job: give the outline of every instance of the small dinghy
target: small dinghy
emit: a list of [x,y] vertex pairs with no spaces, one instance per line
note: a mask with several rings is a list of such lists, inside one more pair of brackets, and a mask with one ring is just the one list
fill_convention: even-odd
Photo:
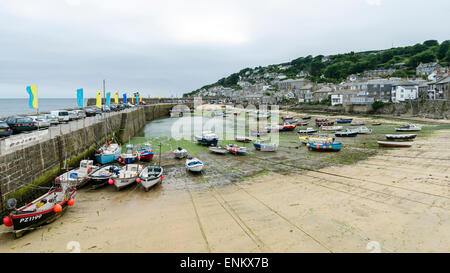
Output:
[[396,131],[421,131],[421,126],[419,126],[412,124],[408,124],[408,125],[395,128]]
[[268,132],[267,131],[263,131],[251,130],[250,133],[253,136],[260,137],[268,135]]
[[146,143],[139,146],[137,153],[138,153],[138,159],[141,161],[145,161],[147,162],[152,160],[154,155],[151,144],[150,143]]
[[341,126],[322,126],[321,125],[320,130],[327,131],[338,131],[343,129],[343,127]]
[[127,164],[121,168],[117,174],[117,177],[113,180],[109,180],[108,183],[110,184],[114,184],[114,185],[118,191],[138,181],[139,176],[143,169],[142,165],[136,164]]
[[225,147],[226,150],[231,153],[235,155],[246,155],[247,153],[247,149],[246,147],[242,147],[234,144],[227,144]]
[[245,136],[236,136],[235,141],[239,142],[248,143],[254,140],[253,139],[253,138]]
[[307,134],[305,135],[316,133],[317,131],[316,129],[309,127],[306,129],[301,129],[296,132],[299,134]]
[[417,135],[415,134],[399,134],[395,135],[391,134],[386,134],[388,135],[385,135],[387,140],[398,141],[404,141],[411,140],[415,139]]
[[278,148],[278,144],[276,143],[270,143],[262,141],[255,141],[254,143],[253,141],[254,148],[259,151],[276,151]]
[[306,116],[301,118],[304,120],[310,120],[311,118],[311,116]]
[[282,119],[285,120],[290,120],[294,119],[294,117],[292,116],[287,115],[289,116],[283,116]]
[[370,125],[375,126],[380,126],[382,124],[380,123],[373,123]]
[[282,131],[283,127],[283,125],[279,124],[275,124],[277,125],[273,125],[264,127],[265,130],[269,133],[277,132]]
[[209,150],[214,153],[219,154],[224,154],[228,153],[228,150],[226,148],[218,146],[213,146],[209,147]]
[[358,126],[365,125],[365,122],[363,121],[356,121],[351,123],[350,122],[350,126]]
[[118,157],[118,161],[124,164],[131,164],[137,161],[138,158],[138,154],[133,144],[127,144],[126,147],[126,152],[121,154],[119,158]]
[[91,172],[88,176],[88,178],[93,189],[95,189],[106,185],[109,183],[114,183],[114,180],[117,176],[119,172],[121,167],[116,165],[109,165],[107,166],[101,167]]
[[190,156],[187,157],[185,165],[187,170],[196,173],[198,173],[202,171],[203,167],[204,166],[202,161],[201,161],[197,158],[193,158]]
[[181,159],[187,156],[187,150],[183,149],[182,147],[178,147],[177,149],[172,152],[172,154],[173,154],[175,158],[180,159]]
[[356,137],[358,134],[359,133],[355,130],[346,129],[346,130],[339,132],[335,132],[335,136],[338,137]]
[[306,126],[310,123],[308,122],[297,122],[296,125],[299,126]]
[[194,137],[198,144],[210,146],[213,145],[217,145],[218,141],[218,137],[215,133],[207,131],[203,132],[202,133],[202,134]]
[[318,127],[325,126],[333,126],[334,124],[334,122],[330,121],[326,121],[324,122],[316,122],[316,126]]
[[345,124],[350,123],[352,122],[352,118],[342,118],[338,120],[337,119],[336,123],[341,124]]
[[370,134],[374,131],[373,130],[368,128],[364,126],[362,126],[358,128],[355,130],[359,133],[357,134]]
[[147,191],[154,186],[159,183],[164,179],[163,173],[163,169],[161,166],[153,165],[152,166],[148,166],[144,168],[139,177],[140,179],[138,183],[139,183],[144,187],[145,191]]
[[378,145],[381,147],[402,147],[407,148],[412,146],[413,144],[413,142],[411,141],[377,141]]
[[115,143],[111,143],[111,141],[107,140],[105,144],[100,149],[96,150],[95,154],[95,158],[98,163],[103,164],[107,164],[113,162],[117,160],[121,154],[122,150],[122,148],[119,144]]
[[296,127],[296,125],[295,124],[285,123],[283,124],[281,124],[279,125],[283,127],[279,130],[280,132],[287,131],[294,131]]
[[309,150],[320,151],[340,151],[342,146],[343,145],[339,142],[334,142],[330,143],[326,142],[308,142],[307,146]]
[[54,221],[66,210],[68,206],[72,206],[75,202],[74,199],[76,195],[76,189],[73,188],[63,183],[61,188],[52,188],[45,194],[28,204],[23,206],[18,209],[15,208],[17,203],[15,199],[8,200],[7,207],[13,211],[7,216],[3,218],[3,223],[8,227],[13,227],[13,231],[16,238],[21,237],[26,231]]
[[80,188],[86,184],[88,180],[88,175],[96,168],[94,165],[93,160],[81,160],[79,168],[69,171],[57,177],[55,180],[56,183],[67,183],[71,186],[75,188]]
[[285,124],[286,123],[294,123],[298,122],[298,119],[293,119],[295,118],[291,119],[285,119],[283,120]]
[[317,143],[326,142],[333,142],[335,139],[332,137],[327,136],[329,135],[319,135],[315,136],[299,136],[299,138],[302,144],[306,145],[309,142],[319,142]]

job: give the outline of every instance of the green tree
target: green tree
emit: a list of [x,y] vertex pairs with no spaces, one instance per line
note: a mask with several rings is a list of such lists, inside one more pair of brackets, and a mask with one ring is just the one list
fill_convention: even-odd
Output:
[[425,45],[427,47],[438,46],[439,44],[437,40],[426,40],[428,41],[424,41],[423,45]]
[[438,50],[437,54],[437,58],[440,60],[444,59],[447,52],[450,48],[450,40],[445,40],[447,41],[442,42]]

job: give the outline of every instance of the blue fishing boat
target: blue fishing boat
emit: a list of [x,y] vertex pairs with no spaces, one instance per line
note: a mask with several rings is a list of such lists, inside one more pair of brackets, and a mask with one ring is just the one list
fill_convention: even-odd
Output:
[[138,156],[140,161],[151,161],[154,155],[154,152],[152,151],[152,147],[150,143],[146,143],[142,145],[141,145],[138,150]]
[[343,145],[339,142],[308,142],[307,146],[309,150],[322,151],[340,151],[342,146]]
[[136,162],[138,158],[138,155],[134,148],[134,145],[132,144],[127,144],[126,147],[126,152],[120,155],[120,156],[118,159],[118,161],[124,164],[130,164]]
[[112,143],[108,140],[100,149],[96,150],[95,154],[95,158],[98,163],[103,164],[107,164],[115,161],[120,157],[122,150],[121,146],[116,143]]
[[352,118],[346,119],[342,119],[342,118],[338,120],[337,119],[336,123],[343,124],[351,123],[352,122]]
[[206,145],[211,146],[211,145],[216,146],[218,142],[218,136],[212,132],[203,132],[201,135],[195,136],[195,140],[196,140],[198,144]]
[[276,151],[278,148],[278,144],[276,143],[268,143],[264,141],[255,141],[254,143],[253,141],[254,148],[259,151]]

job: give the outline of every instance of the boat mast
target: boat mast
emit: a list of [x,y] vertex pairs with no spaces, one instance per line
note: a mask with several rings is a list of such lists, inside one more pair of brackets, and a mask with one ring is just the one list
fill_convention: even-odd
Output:
[[159,146],[159,166],[161,166],[161,147],[162,145],[160,141]]

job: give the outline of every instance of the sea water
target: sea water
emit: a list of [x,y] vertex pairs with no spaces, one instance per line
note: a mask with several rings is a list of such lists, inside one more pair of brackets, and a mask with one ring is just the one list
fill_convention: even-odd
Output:
[[[19,114],[36,114],[36,109],[30,108],[28,102],[30,101],[26,98],[19,98],[15,99],[0,99],[0,117],[4,117]],[[41,98],[38,100],[39,112],[48,112],[52,110],[57,110],[69,108],[77,108],[77,98]],[[84,103],[86,106],[86,98]]]

